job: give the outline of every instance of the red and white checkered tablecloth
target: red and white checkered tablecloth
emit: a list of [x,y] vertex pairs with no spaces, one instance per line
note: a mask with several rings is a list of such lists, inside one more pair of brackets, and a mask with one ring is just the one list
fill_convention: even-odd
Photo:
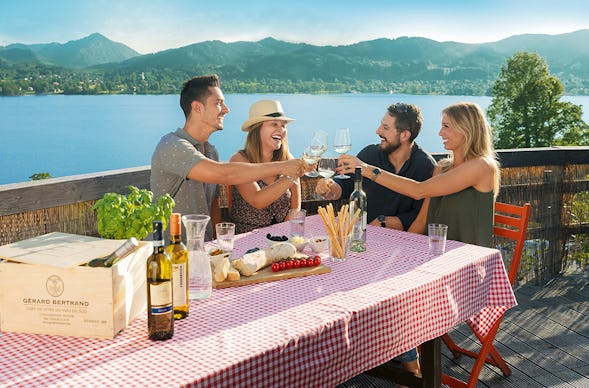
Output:
[[[499,251],[448,240],[446,253],[435,258],[428,253],[427,237],[370,226],[367,233],[367,252],[351,255],[344,263],[331,263],[322,255],[332,271],[328,274],[215,290],[209,300],[191,303],[189,318],[176,322],[174,338],[162,342],[150,341],[147,337],[146,317],[144,313],[113,340],[74,338],[44,335],[0,333],[0,386],[101,386],[296,387],[327,387],[336,385],[417,345],[448,332],[453,326],[467,319],[483,336],[503,312],[516,304]],[[234,253],[241,256],[248,248],[266,246],[265,234],[288,234],[288,222],[237,236]],[[306,236],[326,234],[319,216],[307,217]]]

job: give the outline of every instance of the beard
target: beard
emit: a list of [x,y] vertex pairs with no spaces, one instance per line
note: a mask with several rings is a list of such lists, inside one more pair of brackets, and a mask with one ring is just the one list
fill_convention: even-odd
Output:
[[397,139],[397,142],[393,144],[394,143],[389,143],[386,139],[385,142],[380,145],[380,150],[384,153],[388,155],[400,148],[401,144],[400,139]]

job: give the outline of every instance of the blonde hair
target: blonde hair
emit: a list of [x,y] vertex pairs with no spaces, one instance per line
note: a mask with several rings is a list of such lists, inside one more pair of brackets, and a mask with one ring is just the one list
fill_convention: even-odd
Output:
[[[477,104],[468,102],[459,102],[446,107],[442,112],[453,125],[454,128],[463,134],[465,140],[462,149],[465,161],[477,158],[483,158],[494,170],[495,181],[494,188],[494,196],[497,197],[500,187],[500,167],[496,153],[493,147],[492,130],[483,111]],[[449,170],[454,164],[453,153],[448,158],[440,162],[443,172]]]
[[[264,122],[260,122],[252,126],[249,131],[243,149],[239,151],[250,163],[263,163],[261,148],[261,128]],[[290,159],[290,155],[289,150],[287,136],[282,141],[281,147],[273,152],[272,161],[282,161]]]

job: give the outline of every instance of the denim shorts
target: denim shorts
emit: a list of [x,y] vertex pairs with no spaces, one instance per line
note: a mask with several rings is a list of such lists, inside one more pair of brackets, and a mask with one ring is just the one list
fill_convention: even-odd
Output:
[[418,357],[417,347],[412,349],[396,357],[395,356],[395,360],[402,362],[408,362],[416,360]]

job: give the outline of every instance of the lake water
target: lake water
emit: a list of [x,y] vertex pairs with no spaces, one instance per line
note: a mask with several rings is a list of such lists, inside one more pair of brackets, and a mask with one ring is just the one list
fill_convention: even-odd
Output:
[[[54,177],[59,177],[131,167],[149,165],[153,150],[161,136],[184,125],[184,117],[179,106],[179,95],[115,95],[111,96],[46,96],[0,97],[0,184],[28,181],[33,173],[48,172]],[[239,129],[248,115],[249,105],[260,99],[277,99],[281,101],[287,115],[297,120],[289,125],[289,142],[292,154],[299,157],[305,144],[315,130],[326,130],[332,137],[337,127],[350,127],[353,147],[351,153],[356,153],[367,144],[379,142],[375,131],[389,104],[399,101],[416,104],[422,108],[424,116],[424,126],[417,140],[420,145],[429,152],[444,152],[438,134],[440,124],[440,113],[443,108],[457,101],[474,101],[485,110],[491,102],[491,97],[369,94],[315,95],[296,94],[226,94],[226,101],[231,111],[225,118],[225,130],[213,134],[209,141],[217,147],[221,160],[228,160],[230,156],[243,146],[246,134]],[[589,122],[589,96],[564,97],[564,99],[584,106],[584,121]]]

